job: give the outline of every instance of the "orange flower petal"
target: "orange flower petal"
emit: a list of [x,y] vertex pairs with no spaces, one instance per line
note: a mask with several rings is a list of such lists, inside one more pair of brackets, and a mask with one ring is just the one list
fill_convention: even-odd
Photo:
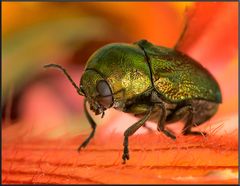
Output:
[[187,20],[188,20],[186,33],[182,39],[179,43],[177,49],[186,53],[197,60],[207,68],[217,70],[215,69],[224,68],[224,65],[228,63],[237,55],[238,41],[238,2],[225,2],[209,3],[205,2],[203,3],[196,3],[196,6],[191,8],[187,10]]

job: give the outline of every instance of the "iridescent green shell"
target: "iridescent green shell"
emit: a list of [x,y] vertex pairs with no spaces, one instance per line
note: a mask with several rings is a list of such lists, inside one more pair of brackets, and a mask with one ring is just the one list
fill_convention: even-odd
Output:
[[171,102],[175,103],[190,99],[202,99],[219,103],[222,101],[221,94],[219,86],[217,82],[214,78],[204,67],[188,56],[181,53],[172,49],[167,48],[153,45],[145,40],[141,40],[136,43],[145,51],[151,69],[152,79],[155,89],[159,92],[162,97]]
[[[112,92],[113,92],[115,101],[127,99],[131,99],[143,93],[152,87],[151,81],[151,77],[149,67],[145,60],[145,55],[143,51],[137,45],[120,43],[112,43],[114,44],[109,44],[97,50],[89,59],[86,66],[86,71],[95,71],[102,76],[102,78],[106,80],[111,88]],[[87,74],[85,73],[82,78],[82,83],[86,79],[84,87],[90,87],[84,89],[93,89],[96,85],[96,83],[92,84],[89,79],[96,77],[91,74],[95,74],[92,72]],[[96,90],[92,90],[88,95],[92,95]]]

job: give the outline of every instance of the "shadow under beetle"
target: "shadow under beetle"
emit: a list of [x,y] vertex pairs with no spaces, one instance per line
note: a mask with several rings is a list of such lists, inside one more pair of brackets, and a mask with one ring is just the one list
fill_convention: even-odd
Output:
[[127,113],[133,114],[141,119],[130,127],[124,132],[124,146],[122,158],[124,163],[129,159],[128,138],[136,132],[148,120],[157,122],[157,129],[172,139],[176,139],[175,135],[166,129],[165,125],[180,120],[184,120],[185,124],[182,131],[183,135],[206,135],[204,132],[191,131],[192,127],[202,124],[209,119],[216,113],[218,106],[222,101],[220,87],[214,78],[204,67],[188,56],[175,50],[164,47],[156,46],[144,39],[132,44],[118,43],[109,44],[97,50],[89,59],[86,65],[85,70],[81,78],[79,88],[74,82],[64,68],[56,64],[48,64],[43,67],[55,67],[61,69],[80,95],[85,97],[84,102],[84,110],[87,118],[92,128],[92,131],[87,139],[79,146],[78,151],[86,146],[94,135],[96,128],[96,124],[88,112],[86,106],[87,101],[90,105],[90,109],[97,115],[102,114],[102,118],[105,110],[112,107]]

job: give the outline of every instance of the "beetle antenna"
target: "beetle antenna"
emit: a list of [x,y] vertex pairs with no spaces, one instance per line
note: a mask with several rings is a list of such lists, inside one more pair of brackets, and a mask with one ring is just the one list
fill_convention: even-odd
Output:
[[57,64],[48,64],[43,66],[45,67],[43,68],[47,68],[52,67],[57,68],[63,71],[63,72],[67,77],[68,79],[75,88],[76,89],[78,94],[84,96],[84,94],[81,90],[76,84],[71,77],[63,67]]

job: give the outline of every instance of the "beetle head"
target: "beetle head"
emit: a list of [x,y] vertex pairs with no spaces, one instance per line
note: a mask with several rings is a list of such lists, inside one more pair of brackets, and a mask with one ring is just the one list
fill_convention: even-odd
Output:
[[101,113],[105,109],[112,107],[116,108],[120,110],[125,108],[127,101],[141,94],[152,87],[151,79],[151,75],[144,51],[136,44],[112,43],[113,44],[108,44],[95,51],[89,58],[86,64],[85,71],[81,79],[80,87],[82,92],[84,92],[85,96],[90,104],[93,111],[97,114]]
[[104,114],[104,111],[109,108],[113,105],[113,97],[111,89],[107,81],[102,78],[100,74],[94,70],[88,69],[86,69],[81,79],[80,86],[80,88],[87,100],[90,105],[90,109],[97,115],[102,114]]

